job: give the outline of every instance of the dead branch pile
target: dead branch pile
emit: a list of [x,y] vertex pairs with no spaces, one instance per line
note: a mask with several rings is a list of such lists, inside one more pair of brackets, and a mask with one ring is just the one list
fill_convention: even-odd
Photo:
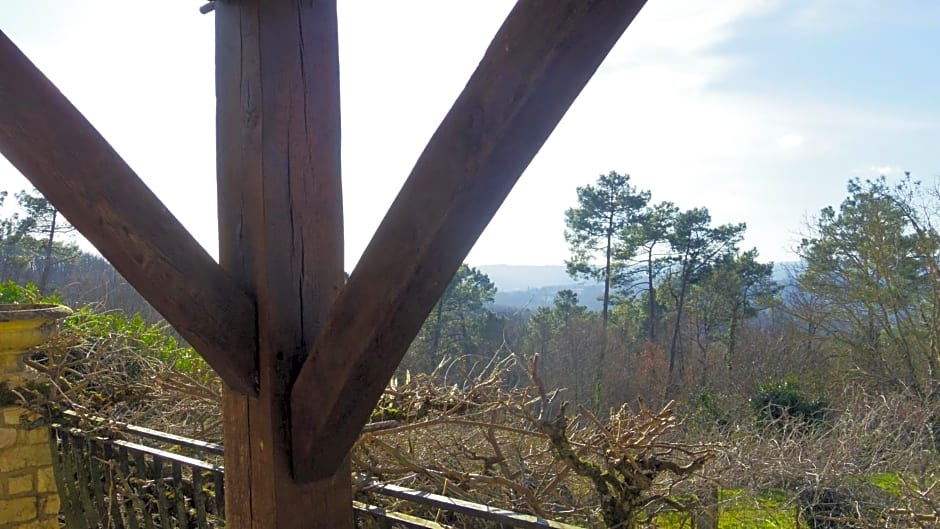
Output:
[[830,410],[826,422],[808,426],[798,418],[784,416],[771,423],[745,425],[723,431],[716,436],[727,449],[721,453],[713,468],[720,475],[723,487],[752,491],[786,490],[791,492],[794,504],[808,524],[815,518],[818,527],[855,527],[862,528],[891,527],[934,528],[940,526],[940,460],[934,427],[937,411],[936,406],[910,394],[870,394],[860,388],[850,388],[842,394],[838,411]]
[[112,333],[102,328],[102,321],[96,317],[84,318],[81,312],[64,326],[62,332],[25,362],[39,374],[36,380],[24,387],[16,390],[27,407],[47,417],[55,417],[63,410],[71,410],[81,418],[81,427],[88,430],[107,428],[114,422],[132,423],[175,434],[213,442],[221,442],[221,382],[191,349],[175,346],[175,342],[153,339],[159,329],[146,327],[142,333],[139,329],[116,328]]
[[[608,527],[631,527],[660,508],[685,509],[677,487],[696,475],[713,455],[714,447],[682,443],[676,435],[677,422],[671,405],[658,412],[641,407],[635,411],[626,405],[612,412],[609,419],[602,420],[583,407],[569,415],[559,392],[548,393],[540,382],[536,360],[529,367],[533,384],[527,387],[505,386],[507,371],[517,366],[508,357],[477,376],[450,375],[451,382],[434,382],[447,365],[431,375],[406,376],[403,381],[393,381],[376,411],[375,419],[399,421],[391,428],[363,433],[353,453],[354,470],[373,478],[558,520]],[[393,504],[393,508],[407,510],[409,506]]]

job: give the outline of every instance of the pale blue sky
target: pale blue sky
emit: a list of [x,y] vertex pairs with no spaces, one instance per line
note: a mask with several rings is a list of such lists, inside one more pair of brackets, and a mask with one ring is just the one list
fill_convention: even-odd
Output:
[[[468,258],[472,264],[561,264],[568,254],[563,238],[563,211],[575,203],[575,188],[610,170],[631,173],[635,185],[652,191],[654,201],[671,200],[683,208],[707,206],[717,222],[748,222],[747,246],[757,246],[766,260],[789,260],[805,220],[824,206],[840,202],[848,178],[883,173],[896,178],[905,169],[926,180],[940,175],[940,1],[928,0],[650,0],[536,158]],[[64,91],[209,251],[215,253],[213,15],[199,15],[200,0],[141,1],[1,0],[0,27]],[[501,1],[340,1],[340,22],[347,269],[351,269],[423,147],[467,79],[512,3]],[[29,186],[11,166],[0,159],[0,188],[12,191]]]

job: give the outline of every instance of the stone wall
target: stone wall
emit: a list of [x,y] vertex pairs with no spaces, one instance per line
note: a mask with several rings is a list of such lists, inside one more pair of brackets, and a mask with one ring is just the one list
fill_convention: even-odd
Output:
[[59,527],[58,516],[60,501],[56,489],[53,471],[49,431],[46,425],[29,430],[20,418],[28,412],[17,406],[0,407],[0,529],[50,529]]

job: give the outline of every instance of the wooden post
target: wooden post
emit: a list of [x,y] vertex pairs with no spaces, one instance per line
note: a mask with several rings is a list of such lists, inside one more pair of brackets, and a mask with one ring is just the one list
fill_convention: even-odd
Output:
[[307,484],[297,484],[291,474],[288,401],[291,386],[343,282],[343,244],[340,169],[340,121],[336,2],[247,0],[238,2],[215,1],[217,65],[217,126],[220,262],[245,290],[256,295],[258,309],[259,393],[257,398],[226,391],[224,409],[227,527],[236,529],[353,528],[349,463],[340,465],[334,476]]

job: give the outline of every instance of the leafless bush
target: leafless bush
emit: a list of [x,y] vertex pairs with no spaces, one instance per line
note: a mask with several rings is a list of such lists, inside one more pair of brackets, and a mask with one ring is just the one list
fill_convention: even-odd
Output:
[[114,422],[133,423],[168,432],[211,441],[221,440],[221,382],[191,349],[175,346],[173,341],[154,342],[148,333],[159,330],[142,324],[137,328],[119,328],[113,332],[103,332],[101,319],[79,317],[65,326],[60,334],[34,354],[26,363],[40,374],[34,382],[18,390],[26,406],[43,415],[52,417],[65,410],[71,410],[79,416],[85,429],[107,428]]
[[505,372],[514,367],[512,358],[494,362],[477,376],[465,376],[445,385],[434,380],[449,366],[444,365],[436,374],[415,376],[393,382],[376,411],[376,419],[402,421],[393,428],[363,433],[353,453],[354,469],[378,480],[400,482],[413,487],[555,519],[597,524],[602,519],[605,527],[634,527],[640,514],[652,515],[659,507],[685,508],[678,499],[677,486],[695,476],[713,455],[713,447],[682,442],[676,435],[678,423],[670,405],[658,412],[641,407],[635,411],[626,405],[612,412],[609,419],[602,421],[584,407],[569,415],[559,392],[548,393],[540,382],[534,361],[531,367],[533,386],[512,388],[504,383]]
[[933,516],[937,513],[939,461],[931,430],[928,426],[935,411],[913,395],[871,395],[857,389],[845,391],[840,410],[830,410],[827,423],[786,428],[786,423],[800,420],[792,417],[783,417],[772,423],[739,424],[736,428],[725,430],[720,441],[728,447],[716,466],[725,487],[746,489],[755,492],[779,489],[791,491],[795,502],[799,503],[806,519],[814,515],[830,524],[816,527],[882,527],[899,522],[901,513],[911,513],[904,525],[889,525],[900,527],[919,527],[908,523],[923,515]]

